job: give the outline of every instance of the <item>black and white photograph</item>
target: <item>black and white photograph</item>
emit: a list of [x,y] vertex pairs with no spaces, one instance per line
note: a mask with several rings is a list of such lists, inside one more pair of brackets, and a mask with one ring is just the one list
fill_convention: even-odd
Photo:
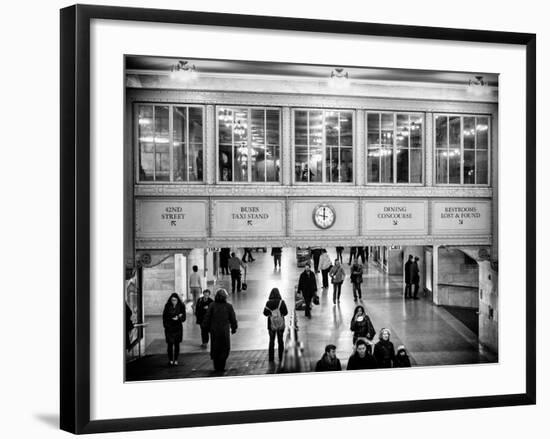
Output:
[[125,378],[126,382],[330,372],[337,375],[364,369],[388,369],[382,377],[389,380],[403,369],[499,363],[499,76],[498,72],[424,70],[186,57],[183,49],[180,57],[127,54],[124,58],[124,226]]

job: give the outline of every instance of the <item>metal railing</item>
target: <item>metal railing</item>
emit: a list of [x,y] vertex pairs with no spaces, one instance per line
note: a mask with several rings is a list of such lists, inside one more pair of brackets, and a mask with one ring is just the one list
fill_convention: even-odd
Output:
[[285,348],[281,365],[279,372],[284,373],[302,372],[308,370],[303,353],[303,344],[299,339],[299,327],[296,312],[294,308],[289,319],[288,329],[285,342]]

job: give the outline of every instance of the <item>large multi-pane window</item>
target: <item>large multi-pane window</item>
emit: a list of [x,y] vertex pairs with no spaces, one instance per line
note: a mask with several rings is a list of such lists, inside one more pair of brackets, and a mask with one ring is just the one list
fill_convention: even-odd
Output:
[[280,110],[276,108],[242,107],[217,107],[218,129],[218,144],[219,158],[218,181],[225,182],[280,182]]
[[294,115],[295,182],[343,183],[351,183],[353,179],[353,112],[336,110],[295,110]]
[[203,140],[204,136],[203,121],[203,108],[194,106],[139,104],[137,110],[137,121],[139,161],[138,181],[143,182],[151,181],[174,182],[199,182],[203,180]]
[[487,116],[437,115],[435,119],[436,174],[436,183],[441,184],[457,184],[488,185],[489,152],[489,120]]
[[405,113],[368,112],[367,117],[367,183],[410,183],[415,184],[422,183],[423,131],[423,114]]

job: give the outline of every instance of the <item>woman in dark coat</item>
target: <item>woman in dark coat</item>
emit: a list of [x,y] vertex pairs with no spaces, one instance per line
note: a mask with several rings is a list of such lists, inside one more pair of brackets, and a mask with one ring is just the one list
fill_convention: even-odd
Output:
[[186,310],[185,306],[177,293],[172,293],[164,307],[163,316],[163,324],[165,332],[165,338],[167,345],[167,350],[170,366],[176,365],[178,364],[179,346],[182,341],[183,335],[183,328],[182,324],[186,319]]
[[379,334],[379,340],[376,344],[374,348],[374,356],[377,361],[378,367],[383,368],[389,368],[393,367],[393,363],[395,358],[395,353],[393,344],[390,340],[391,334],[390,330],[386,328],[382,328]]
[[[353,333],[353,344],[355,345],[359,338],[365,338],[371,341],[376,333],[370,318],[365,312],[364,307],[360,305],[357,305],[354,311],[354,315],[351,321],[350,329]],[[370,351],[370,346],[368,346],[368,347]]]
[[210,332],[211,340],[211,347],[210,356],[214,363],[214,367],[216,371],[221,372],[225,370],[226,361],[229,355],[230,349],[230,330],[233,335],[237,329],[237,322],[234,310],[231,304],[227,303],[228,292],[224,289],[218,289],[215,295],[214,303],[210,305],[204,318],[203,323],[204,328]]
[[402,367],[411,367],[410,359],[404,346],[400,345],[397,349],[395,359],[394,357],[394,362],[393,366],[397,368]]
[[[268,358],[270,362],[274,362],[274,350],[275,338],[277,338],[279,363],[282,359],[284,350],[284,345],[283,336],[285,328],[284,323],[284,317],[288,314],[288,310],[286,304],[282,299],[278,288],[273,288],[270,293],[269,299],[264,308],[263,313],[267,318],[267,327],[269,335]],[[282,328],[273,329],[272,324],[272,315],[277,309],[282,317]]]

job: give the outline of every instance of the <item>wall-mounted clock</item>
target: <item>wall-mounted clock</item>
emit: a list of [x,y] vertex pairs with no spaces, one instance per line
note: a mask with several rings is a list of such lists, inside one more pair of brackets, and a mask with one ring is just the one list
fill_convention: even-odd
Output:
[[327,204],[321,204],[316,206],[313,210],[313,221],[316,226],[322,229],[327,229],[331,227],[334,223],[336,218],[336,214],[334,208]]

